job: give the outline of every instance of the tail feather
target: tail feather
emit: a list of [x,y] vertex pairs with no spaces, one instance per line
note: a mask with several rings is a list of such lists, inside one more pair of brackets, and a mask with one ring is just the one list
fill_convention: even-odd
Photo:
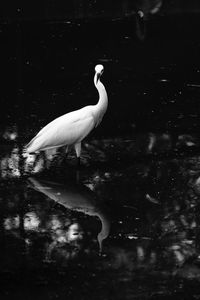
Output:
[[25,147],[27,153],[31,153],[37,151],[38,150],[37,143],[38,142],[34,143],[36,141],[36,137],[34,137]]

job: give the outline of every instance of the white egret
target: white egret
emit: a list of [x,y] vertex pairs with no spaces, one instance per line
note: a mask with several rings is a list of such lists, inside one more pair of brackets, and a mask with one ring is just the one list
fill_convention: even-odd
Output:
[[96,105],[92,105],[86,106],[78,110],[70,112],[57,118],[48,124],[42,129],[39,132],[25,147],[27,153],[31,153],[49,150],[54,152],[58,147],[66,146],[66,153],[69,146],[74,146],[78,160],[80,161],[81,149],[81,143],[84,138],[90,133],[93,128],[99,125],[107,109],[108,101],[107,93],[105,88],[100,79],[104,69],[103,65],[96,65],[95,69],[94,84],[98,91],[99,95],[99,100]]
[[31,176],[28,180],[29,184],[30,182],[30,187],[43,194],[44,194],[51,199],[68,209],[84,213],[86,215],[98,217],[102,224],[101,230],[98,234],[97,239],[98,240],[100,253],[102,252],[102,244],[104,240],[108,237],[110,230],[110,220],[105,210],[99,203],[98,199],[94,193],[89,189],[85,186],[79,185],[69,186],[71,185],[66,185],[50,181],[36,179]]

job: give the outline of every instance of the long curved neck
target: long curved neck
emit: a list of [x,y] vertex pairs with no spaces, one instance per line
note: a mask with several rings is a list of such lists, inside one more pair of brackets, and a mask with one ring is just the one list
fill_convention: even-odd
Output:
[[100,213],[96,214],[99,218],[101,222],[102,226],[101,230],[98,234],[97,238],[99,245],[99,252],[102,253],[103,243],[104,240],[109,236],[110,230],[110,221],[108,217],[104,214],[99,212]]
[[96,103],[95,108],[97,119],[98,124],[101,120],[103,116],[107,109],[108,103],[108,98],[106,90],[104,86],[98,77],[97,72],[94,77],[94,82],[95,86],[98,91],[99,95],[99,100],[97,104]]

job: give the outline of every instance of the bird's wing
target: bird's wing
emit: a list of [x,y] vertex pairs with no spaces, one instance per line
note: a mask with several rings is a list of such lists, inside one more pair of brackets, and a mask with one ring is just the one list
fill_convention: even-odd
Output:
[[69,126],[69,127],[79,121],[86,119],[90,116],[91,116],[91,106],[87,106],[83,108],[66,114],[55,119],[44,127],[38,133],[26,146],[27,152],[36,151],[38,150],[31,150],[33,145],[39,139],[40,141],[44,139],[45,136],[49,136],[51,131],[53,134],[53,131],[57,129],[58,131],[62,129],[65,124],[65,128]]
[[39,131],[37,135],[31,140],[29,144],[27,144],[27,147],[34,139],[38,137],[43,133],[54,126],[56,127],[58,125],[64,121],[65,122],[75,122],[87,116],[87,115],[90,110],[90,106],[86,106],[88,107],[85,107],[75,111],[67,113],[55,119],[49,123]]
[[41,132],[29,143],[27,148],[27,152],[33,152],[41,150],[44,150],[52,148],[59,147],[66,145],[71,145],[81,141],[94,128],[95,124],[93,116],[91,115],[83,118],[71,119],[63,117],[59,119],[56,123],[52,122],[53,123],[48,124],[48,128],[47,128]]

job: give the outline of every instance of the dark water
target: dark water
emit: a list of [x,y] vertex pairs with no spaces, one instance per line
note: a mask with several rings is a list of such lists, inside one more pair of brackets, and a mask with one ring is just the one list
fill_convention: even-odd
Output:
[[[43,23],[1,24],[1,70],[4,75],[1,93],[1,136],[0,167],[1,175],[0,216],[1,266],[0,273],[1,299],[12,299],[18,296],[23,299],[128,299],[200,299],[199,195],[200,191],[199,126],[200,72],[198,19],[193,16],[177,16],[166,19],[155,19],[148,22],[146,39],[142,42],[137,39],[132,21],[71,23],[59,24]],[[84,141],[81,168],[77,170],[75,155],[71,151],[67,157],[62,151],[49,161],[45,155],[27,156],[22,151],[23,146],[43,126],[55,117],[68,111],[97,101],[97,96],[93,83],[94,66],[97,62],[104,64],[105,70],[102,78],[109,95],[109,108],[101,125]]]

